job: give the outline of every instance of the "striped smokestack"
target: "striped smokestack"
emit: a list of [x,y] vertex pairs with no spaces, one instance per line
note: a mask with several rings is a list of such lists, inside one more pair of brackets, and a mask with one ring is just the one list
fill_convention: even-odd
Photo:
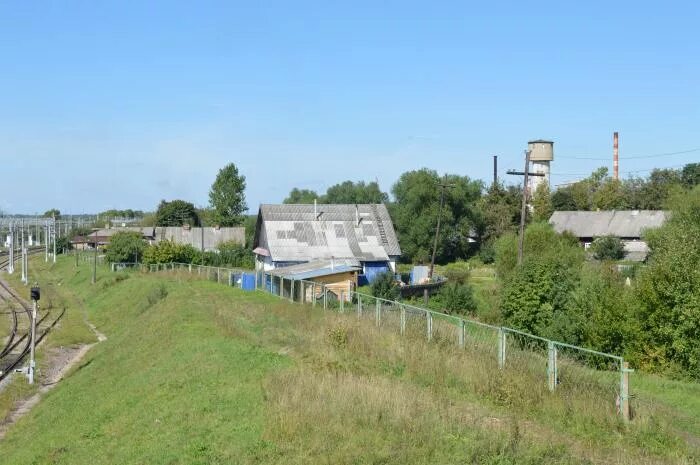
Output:
[[614,179],[617,180],[619,179],[619,155],[618,136],[618,132],[614,132],[613,151],[613,169]]

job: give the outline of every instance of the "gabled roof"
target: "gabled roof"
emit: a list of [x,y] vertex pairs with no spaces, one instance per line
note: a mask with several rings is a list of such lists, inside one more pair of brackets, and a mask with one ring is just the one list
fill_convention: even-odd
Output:
[[358,261],[353,259],[342,259],[338,260],[334,259],[332,260],[318,260],[291,266],[278,268],[270,272],[270,274],[288,279],[300,280],[349,272],[362,270],[362,267]]
[[401,252],[391,219],[385,205],[381,204],[341,204],[337,205],[321,204],[284,204],[280,205],[261,205],[258,218],[254,247],[266,248],[273,261],[306,261],[336,258],[352,258],[364,261],[386,261],[391,256],[399,256]]
[[612,210],[610,211],[555,211],[549,221],[557,232],[569,231],[579,238],[590,238],[610,235],[625,238],[640,238],[644,230],[661,227],[668,217],[668,212],[657,210],[630,210],[622,211]]

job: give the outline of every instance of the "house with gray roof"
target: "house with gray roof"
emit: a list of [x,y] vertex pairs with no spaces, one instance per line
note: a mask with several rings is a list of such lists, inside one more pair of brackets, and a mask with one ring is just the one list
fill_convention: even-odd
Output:
[[261,205],[257,220],[253,247],[256,255],[256,269],[268,271],[309,262],[350,260],[360,268],[363,275],[370,281],[380,272],[388,270],[395,271],[397,261],[401,252],[392,221],[384,204],[283,204],[281,205]]
[[612,236],[619,237],[623,242],[627,254],[626,259],[634,261],[644,261],[648,253],[648,247],[642,239],[644,231],[662,226],[668,217],[669,212],[654,210],[612,210],[608,211],[556,211],[551,216],[549,222],[558,233],[566,231],[577,237],[584,247],[588,248],[595,238],[605,236]]

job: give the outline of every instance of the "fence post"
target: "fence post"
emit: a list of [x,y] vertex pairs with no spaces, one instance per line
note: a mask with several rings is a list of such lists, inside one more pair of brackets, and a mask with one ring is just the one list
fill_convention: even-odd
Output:
[[376,301],[375,308],[375,322],[377,327],[381,327],[381,301],[377,298],[375,298],[375,303]]
[[279,279],[279,297],[282,298],[284,294],[284,278],[280,276]]
[[400,334],[403,335],[405,334],[406,326],[406,311],[404,306],[400,304]]
[[340,313],[344,313],[344,291],[341,290],[340,293],[339,309]]
[[315,307],[316,305],[316,284],[317,283],[313,282],[312,287],[312,307]]
[[323,298],[323,307],[325,311],[327,308],[327,289],[325,284],[322,284]]
[[189,269],[189,274],[193,273],[192,272],[192,264],[190,263],[188,267]]
[[506,334],[503,328],[498,328],[498,363],[499,369],[503,369],[505,365],[506,353]]
[[426,310],[427,333],[427,337],[428,341],[432,341],[433,325],[432,318],[432,314],[431,312]]
[[550,391],[554,391],[556,389],[557,379],[557,360],[558,356],[556,346],[553,341],[548,341],[548,362],[547,367],[548,383],[548,387]]
[[362,306],[361,295],[359,294],[357,294],[358,301],[357,304],[357,312],[358,320],[362,315]]
[[458,338],[458,344],[460,348],[464,348],[465,346],[465,321],[462,319],[460,319],[459,331]]
[[303,279],[300,283],[301,289],[300,303],[305,304],[306,302],[306,287],[307,289],[306,283]]
[[629,390],[629,373],[634,370],[629,369],[629,363],[622,361],[620,363],[620,400],[619,398],[620,413],[624,421],[626,422],[630,421]]

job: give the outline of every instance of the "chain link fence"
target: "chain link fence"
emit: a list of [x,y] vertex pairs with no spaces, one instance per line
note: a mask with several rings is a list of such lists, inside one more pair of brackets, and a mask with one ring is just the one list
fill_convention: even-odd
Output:
[[516,329],[489,324],[424,308],[404,302],[384,299],[360,293],[353,290],[339,291],[320,282],[288,279],[267,272],[179,263],[155,264],[112,263],[112,271],[134,268],[147,272],[167,271],[187,274],[223,284],[250,290],[257,289],[291,302],[343,313],[368,321],[382,331],[390,331],[407,337],[424,338],[437,344],[454,345],[469,352],[484,354],[501,370],[518,368],[542,373],[550,392],[560,389],[585,389],[595,383],[609,386],[611,398],[615,398],[615,409],[626,422],[630,419],[629,375],[632,371],[622,357],[536,336]]

